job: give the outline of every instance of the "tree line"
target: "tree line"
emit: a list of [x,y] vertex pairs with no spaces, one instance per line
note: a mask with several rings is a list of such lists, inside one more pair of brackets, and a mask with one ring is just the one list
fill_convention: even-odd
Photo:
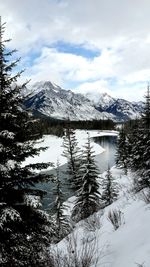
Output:
[[55,135],[59,137],[62,137],[64,134],[64,129],[68,128],[66,127],[70,127],[73,129],[78,129],[97,130],[113,130],[115,127],[115,123],[111,120],[108,119],[104,120],[94,120],[90,121],[86,120],[78,121],[71,121],[70,119],[66,120],[61,120],[50,118],[45,116],[41,116],[41,114],[36,112],[33,113],[35,119],[36,117],[38,122],[36,127],[34,124],[33,128],[31,124],[31,129],[34,134],[34,132],[36,133],[37,132],[41,134],[41,136],[44,134],[50,134]]
[[135,183],[137,190],[141,190],[141,189],[146,187],[150,188],[150,88],[148,84],[148,86],[144,104],[144,110],[140,118],[133,121],[129,122],[122,127],[119,134],[118,145],[118,151],[116,161],[118,166],[122,167],[126,174],[130,168],[133,172],[136,172],[136,176]]

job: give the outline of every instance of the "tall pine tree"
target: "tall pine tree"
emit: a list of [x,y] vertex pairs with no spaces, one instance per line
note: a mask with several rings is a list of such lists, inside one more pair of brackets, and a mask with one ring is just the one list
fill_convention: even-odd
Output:
[[127,174],[128,160],[128,152],[127,139],[126,134],[123,127],[122,127],[119,133],[118,142],[117,144],[118,146],[116,160],[116,162],[117,166],[123,168],[125,173],[126,174]]
[[50,239],[50,235],[49,220],[47,214],[40,209],[40,200],[43,195],[43,192],[35,187],[38,183],[49,179],[49,176],[34,171],[49,167],[49,164],[40,163],[36,164],[30,164],[23,167],[22,164],[27,157],[39,154],[42,148],[34,148],[35,141],[32,139],[38,139],[38,133],[33,138],[30,126],[36,123],[31,114],[23,109],[23,97],[21,93],[22,87],[20,87],[15,84],[21,73],[17,73],[13,77],[12,72],[13,68],[17,65],[18,60],[11,62],[9,58],[11,57],[14,51],[8,51],[5,46],[6,42],[3,38],[5,29],[5,24],[0,24],[0,266],[46,266],[50,264],[47,249]]
[[102,194],[101,199],[105,206],[111,205],[117,198],[118,197],[118,193],[117,184],[114,180],[114,176],[113,178],[112,174],[110,170],[110,168],[109,166],[106,174],[102,181],[102,186],[103,190]]
[[135,181],[136,185],[136,189],[139,190],[142,188],[146,187],[150,187],[150,156],[149,158],[150,150],[150,89],[148,84],[147,93],[145,97],[145,101],[143,110],[144,110],[141,117],[134,126],[129,132],[127,136],[128,144],[128,152],[126,157],[126,161],[129,162],[129,166],[133,171],[137,172],[137,175]]
[[150,86],[148,85],[147,89],[147,93],[145,97],[144,111],[142,115],[142,120],[144,128],[145,129],[148,131],[150,130]]
[[144,111],[142,115],[142,121],[139,134],[139,144],[136,145],[139,146],[142,152],[140,156],[140,160],[139,171],[141,178],[140,180],[139,180],[142,187],[148,186],[149,188],[150,186],[150,89],[148,84],[147,93],[145,97]]
[[64,200],[64,194],[62,191],[62,184],[60,180],[59,162],[57,162],[56,174],[55,183],[55,187],[53,191],[54,193],[55,199],[55,203],[54,207],[55,213],[54,218],[56,233],[55,231],[56,238],[56,242],[60,241],[62,238],[68,234],[70,229],[69,222],[67,217],[64,213],[65,209],[66,209],[66,205],[63,204]]
[[76,192],[80,186],[81,180],[80,170],[81,162],[81,152],[78,146],[78,143],[75,135],[75,131],[68,126],[65,131],[65,133],[63,143],[64,150],[63,152],[63,156],[67,158],[67,168],[66,172],[67,178],[67,182],[69,186],[70,189],[74,192]]
[[99,173],[95,162],[95,156],[93,151],[92,148],[89,135],[88,134],[88,139],[86,145],[85,144],[85,149],[82,155],[82,169],[81,167],[82,175],[82,182],[78,191],[77,197],[73,211],[72,216],[76,221],[86,218],[95,212],[100,208],[100,197],[99,188],[98,177]]

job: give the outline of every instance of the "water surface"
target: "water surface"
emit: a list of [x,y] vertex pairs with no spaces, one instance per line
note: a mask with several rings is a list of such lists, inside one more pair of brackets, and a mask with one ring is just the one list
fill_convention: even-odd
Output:
[[[92,139],[102,147],[106,150],[105,151],[95,156],[96,163],[100,172],[101,173],[102,173],[108,169],[108,166],[111,167],[115,164],[116,144],[117,137],[115,136],[103,136],[99,137],[93,137]],[[53,193],[54,183],[50,181],[51,182],[41,184],[40,187],[40,189],[47,191],[47,193],[43,200],[43,208],[51,212],[52,209],[53,211],[53,207],[55,198],[53,195]],[[60,166],[60,176],[63,186],[63,190],[64,196],[65,194],[64,200],[72,196],[72,192],[69,190],[69,186],[67,186],[66,182],[65,184],[66,178],[65,172],[67,164],[63,164],[65,165]],[[51,173],[55,175],[56,171],[54,170],[52,170],[47,172]]]

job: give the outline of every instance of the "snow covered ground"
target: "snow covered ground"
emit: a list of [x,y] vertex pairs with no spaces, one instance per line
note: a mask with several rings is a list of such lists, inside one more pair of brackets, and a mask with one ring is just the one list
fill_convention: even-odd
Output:
[[[93,262],[92,267],[150,267],[150,204],[146,204],[143,199],[141,194],[134,194],[132,188],[133,188],[132,179],[133,174],[124,175],[123,171],[114,167],[111,170],[118,184],[119,190],[119,195],[118,200],[111,205],[93,215],[86,220],[79,222],[67,239],[63,239],[56,247],[58,253],[65,253],[68,249],[68,240],[73,240],[78,254],[82,253],[85,244],[88,238],[89,249],[93,254],[93,259],[97,259],[97,265]],[[41,152],[40,155],[29,159],[24,163],[43,162],[52,162],[56,164],[58,157],[61,164],[66,163],[66,159],[61,156],[63,149],[62,145],[64,140],[55,136],[46,135],[40,145],[49,147],[45,152]],[[82,147],[85,143],[87,139],[87,132],[89,132],[91,137],[107,135],[117,135],[117,132],[108,131],[89,131],[77,130],[76,135],[79,142],[79,146]],[[120,226],[116,231],[108,218],[108,214],[110,210],[116,210],[120,212],[121,216],[121,221]],[[68,207],[67,214],[70,214],[74,204],[75,196],[67,200]],[[96,154],[102,153],[105,150],[93,141],[92,144]]]
[[[39,156],[30,157],[25,161],[24,165],[40,162],[51,162],[55,164],[57,163],[57,160],[58,158],[61,166],[67,162],[65,157],[62,156],[63,148],[63,138],[60,138],[56,136],[50,135],[45,135],[41,141],[41,142],[36,145],[38,147],[43,146],[41,147],[45,147],[49,148],[45,151],[41,152]],[[90,136],[91,137],[101,136],[108,135],[115,135],[115,137],[118,133],[115,131],[104,131],[92,130],[88,131],[84,130],[76,130],[76,136],[79,143],[79,147],[82,148],[86,142],[87,140],[87,135],[89,132]],[[92,140],[93,150],[94,150],[96,155],[101,153],[105,150],[104,149],[94,142]],[[48,168],[51,169],[51,167]]]
[[[97,265],[93,262],[92,267],[137,267],[150,267],[150,229],[149,225],[150,219],[150,205],[146,204],[143,199],[141,193],[134,195],[132,188],[133,188],[132,181],[132,173],[129,173],[128,176],[124,175],[123,171],[114,167],[111,170],[113,175],[116,179],[119,189],[119,198],[111,205],[105,208],[102,213],[101,210],[93,215],[87,220],[80,221],[75,227],[72,234],[66,239],[64,239],[56,246],[59,252],[66,253],[68,245],[68,240],[76,240],[77,244],[75,246],[78,254],[80,254],[84,248],[85,240],[88,240],[88,244],[89,248],[93,249],[93,259],[98,259]],[[108,218],[108,214],[110,210],[116,210],[120,212],[121,216],[121,221],[120,226],[116,231]],[[68,200],[67,204],[69,204],[71,210],[75,197],[73,197]],[[90,225],[94,225],[91,228]]]

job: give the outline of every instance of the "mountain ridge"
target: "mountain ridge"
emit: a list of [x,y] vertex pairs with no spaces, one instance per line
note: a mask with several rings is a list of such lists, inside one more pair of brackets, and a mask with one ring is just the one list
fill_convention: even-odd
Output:
[[142,105],[138,103],[129,101],[122,99],[116,99],[112,97],[106,93],[103,93],[96,103],[90,99],[91,97],[80,93],[76,93],[71,90],[67,90],[63,89],[59,86],[49,81],[42,81],[34,83],[32,87],[27,89],[30,93],[29,97],[26,99],[25,104],[26,107],[38,112],[48,117],[64,120],[68,119],[73,120],[91,120],[110,119],[117,122],[124,121],[138,117],[139,117],[142,111]]

